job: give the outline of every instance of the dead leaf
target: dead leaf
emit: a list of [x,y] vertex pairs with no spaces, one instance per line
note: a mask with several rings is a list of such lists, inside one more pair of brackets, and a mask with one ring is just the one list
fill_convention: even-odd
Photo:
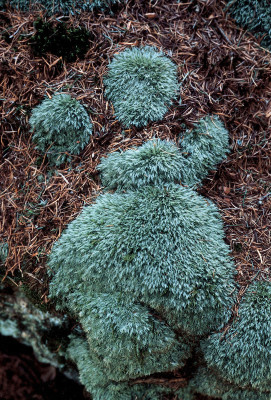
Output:
[[223,189],[223,190],[225,194],[229,194],[231,190],[231,188],[229,187],[224,186]]

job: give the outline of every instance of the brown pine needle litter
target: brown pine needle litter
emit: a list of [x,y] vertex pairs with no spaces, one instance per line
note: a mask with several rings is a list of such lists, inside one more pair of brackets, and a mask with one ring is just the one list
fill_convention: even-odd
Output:
[[[91,204],[100,188],[96,167],[101,157],[114,150],[131,148],[154,136],[177,141],[183,130],[193,128],[193,123],[207,114],[218,114],[230,132],[232,153],[215,171],[211,172],[199,191],[218,205],[224,221],[226,241],[230,244],[238,272],[237,279],[243,288],[255,279],[270,279],[271,253],[271,167],[271,132],[270,128],[271,110],[271,54],[262,48],[255,38],[242,30],[223,12],[224,2],[215,0],[182,2],[161,0],[156,2],[131,0],[124,6],[120,6],[114,15],[98,13],[84,13],[76,17],[70,17],[69,23],[74,26],[85,26],[94,36],[85,58],[72,63],[66,63],[61,58],[48,53],[42,57],[35,57],[28,42],[34,33],[33,23],[41,14],[30,14],[12,10],[0,13],[1,36],[0,57],[1,123],[0,200],[2,216],[0,222],[1,241],[7,241],[9,249],[5,272],[1,271],[2,278],[16,285],[26,284],[39,294],[41,301],[47,302],[47,290],[46,259],[52,246],[68,223],[76,217],[84,205]],[[114,54],[129,46],[151,45],[163,50],[178,66],[181,102],[176,101],[162,121],[150,124],[146,129],[125,129],[115,120],[113,107],[104,97],[103,77]],[[59,170],[48,167],[46,157],[35,150],[28,123],[31,109],[41,102],[44,96],[50,96],[56,91],[63,91],[77,98],[87,108],[93,123],[93,135],[84,151],[78,156],[74,156],[71,164],[64,164]],[[57,15],[46,20],[56,21]]]

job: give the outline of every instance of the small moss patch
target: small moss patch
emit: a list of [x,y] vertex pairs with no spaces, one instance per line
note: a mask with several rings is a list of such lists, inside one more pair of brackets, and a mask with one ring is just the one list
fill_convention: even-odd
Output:
[[41,56],[47,53],[50,53],[62,58],[68,62],[72,62],[79,58],[83,58],[89,47],[89,43],[92,36],[88,30],[82,27],[75,28],[69,27],[64,23],[59,23],[47,22],[39,18],[34,23],[34,27],[36,32],[30,40],[30,44],[35,56]]

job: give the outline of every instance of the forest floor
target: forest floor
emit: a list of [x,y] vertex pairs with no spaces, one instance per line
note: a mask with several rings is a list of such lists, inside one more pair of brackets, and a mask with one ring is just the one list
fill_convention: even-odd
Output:
[[[84,206],[92,202],[100,189],[100,185],[96,167],[101,157],[111,152],[136,146],[153,137],[178,141],[184,130],[192,128],[194,123],[207,114],[219,115],[230,134],[231,154],[217,169],[209,174],[199,192],[216,203],[221,212],[225,227],[226,241],[230,246],[238,273],[236,278],[241,285],[240,296],[251,282],[257,279],[270,280],[271,250],[270,234],[271,230],[271,132],[270,128],[271,108],[271,54],[260,46],[254,37],[237,26],[224,11],[224,1],[204,0],[180,2],[160,0],[155,3],[132,0],[124,6],[119,6],[114,15],[98,13],[85,13],[68,19],[71,26],[83,26],[91,32],[92,39],[84,59],[65,63],[62,58],[48,53],[41,57],[34,56],[29,43],[34,33],[33,23],[42,13],[24,13],[12,10],[0,13],[0,55],[2,63],[0,71],[1,111],[0,197],[2,216],[0,223],[0,240],[8,243],[9,251],[5,267],[1,269],[1,277],[13,286],[28,286],[38,302],[50,305],[47,298],[48,290],[48,279],[46,273],[46,258],[52,246],[68,223],[75,218]],[[178,66],[181,101],[176,100],[163,120],[150,124],[144,129],[133,128],[125,130],[115,118],[111,104],[104,97],[103,77],[114,54],[129,46],[151,45],[163,50]],[[28,122],[31,109],[41,102],[45,95],[50,97],[56,90],[70,93],[84,105],[90,114],[93,125],[93,136],[80,156],[74,156],[71,164],[64,164],[56,170],[48,166],[47,159],[35,150]],[[55,15],[46,21],[57,21]]]
[[36,359],[30,347],[22,345],[17,341],[8,337],[0,336],[0,396],[1,400],[79,400],[84,399],[84,388],[76,382],[66,377],[62,374],[54,367],[47,364],[39,363]]

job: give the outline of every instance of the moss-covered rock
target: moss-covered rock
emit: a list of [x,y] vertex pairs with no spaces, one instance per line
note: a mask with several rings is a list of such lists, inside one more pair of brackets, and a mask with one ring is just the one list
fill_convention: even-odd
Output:
[[8,293],[4,291],[3,285],[0,291],[0,305],[1,309],[0,326],[0,335],[13,337],[22,343],[32,348],[37,359],[43,363],[47,363],[64,370],[66,369],[65,360],[65,352],[62,351],[63,346],[61,346],[65,340],[65,336],[64,332],[68,333],[67,320],[65,317],[61,318],[53,315],[48,312],[43,312],[32,304],[21,290],[17,290],[13,292]]
[[202,343],[202,348],[207,365],[215,371],[224,379],[242,388],[251,388],[260,391],[271,391],[271,321],[270,317],[271,313],[271,282],[256,282],[249,286],[240,304],[237,316],[226,333],[217,333],[210,336],[207,340]]

